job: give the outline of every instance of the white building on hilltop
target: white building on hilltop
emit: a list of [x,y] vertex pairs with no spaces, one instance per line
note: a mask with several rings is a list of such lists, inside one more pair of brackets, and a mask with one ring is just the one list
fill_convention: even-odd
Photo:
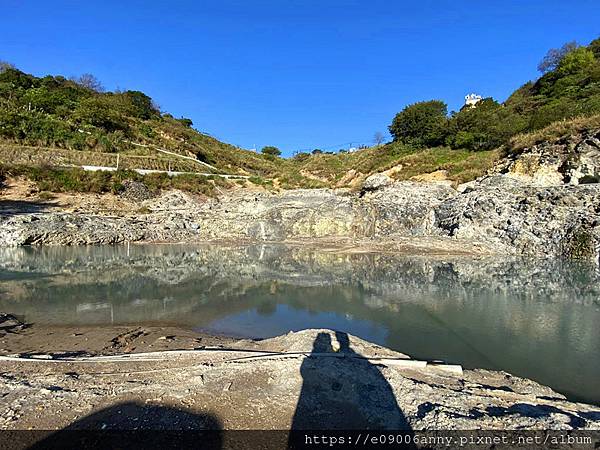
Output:
[[473,106],[475,105],[482,100],[482,96],[472,93],[465,96],[465,106]]

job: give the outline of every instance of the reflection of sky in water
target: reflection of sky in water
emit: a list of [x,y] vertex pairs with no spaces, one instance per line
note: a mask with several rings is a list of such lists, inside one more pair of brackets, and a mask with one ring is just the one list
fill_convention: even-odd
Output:
[[122,247],[42,248],[0,248],[0,311],[23,315],[28,322],[55,324],[129,324],[134,325],[169,324],[245,337],[268,337],[306,328],[334,328],[422,359],[440,359],[470,367],[499,369],[533,379],[580,399],[600,404],[600,326],[600,284],[594,267],[579,263],[491,259],[407,257],[377,254],[347,255],[278,246],[254,246],[231,248],[205,246],[150,245],[131,247],[130,254]]
[[266,312],[255,309],[245,311],[214,321],[208,326],[199,330],[229,335],[257,338],[265,338],[309,328],[324,328],[336,330],[352,330],[351,334],[357,335],[368,341],[381,344],[385,344],[386,331],[372,322],[353,318],[350,314],[327,312],[329,313],[312,313],[302,310],[295,310],[286,305],[277,305],[273,311]]

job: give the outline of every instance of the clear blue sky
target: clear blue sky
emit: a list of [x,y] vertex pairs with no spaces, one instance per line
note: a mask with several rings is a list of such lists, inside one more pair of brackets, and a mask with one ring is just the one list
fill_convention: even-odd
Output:
[[328,148],[338,144],[371,142],[376,131],[385,132],[395,113],[414,101],[437,98],[445,100],[451,109],[460,108],[465,94],[472,92],[502,100],[523,82],[537,77],[536,66],[547,50],[574,39],[584,44],[600,35],[600,1],[596,0],[422,0],[414,1],[268,0],[162,1],[140,0],[66,1],[2,0],[0,20],[0,59],[10,61],[21,69],[37,75],[94,73],[109,90],[117,88],[141,90],[152,96],[165,112],[192,118],[196,127],[225,141],[247,148],[277,145],[288,155],[297,149]]

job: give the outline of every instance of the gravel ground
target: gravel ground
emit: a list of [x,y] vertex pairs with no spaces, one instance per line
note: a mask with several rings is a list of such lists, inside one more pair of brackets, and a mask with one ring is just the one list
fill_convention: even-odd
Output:
[[[438,429],[600,429],[600,408],[568,401],[561,395],[537,383],[501,372],[470,370],[412,360],[407,356],[342,333],[329,330],[306,330],[260,341],[201,336],[167,327],[123,329],[123,327],[81,330],[76,337],[69,328],[51,330],[31,328],[5,334],[2,340],[4,350],[0,362],[0,429],[7,429],[261,429],[385,429],[425,430]],[[36,352],[32,350],[43,340],[56,340],[59,351],[48,352],[53,344],[40,345]]]

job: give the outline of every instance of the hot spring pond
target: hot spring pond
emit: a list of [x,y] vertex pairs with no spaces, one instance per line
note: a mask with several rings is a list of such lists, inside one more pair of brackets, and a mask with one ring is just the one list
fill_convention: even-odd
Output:
[[472,368],[502,370],[543,383],[575,400],[600,404],[600,275],[595,265],[562,261],[456,257],[396,256],[388,254],[352,254],[276,245],[262,245],[237,247],[174,245],[138,245],[129,247],[0,248],[0,311],[21,315],[29,322],[54,325],[167,324],[234,336],[264,338],[306,328],[329,328],[344,331],[421,359],[438,359]]

